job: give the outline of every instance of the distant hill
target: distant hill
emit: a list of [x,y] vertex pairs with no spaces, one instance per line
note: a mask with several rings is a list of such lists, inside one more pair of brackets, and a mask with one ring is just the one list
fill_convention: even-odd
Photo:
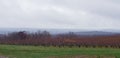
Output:
[[[117,33],[117,30],[112,31],[108,30],[104,31],[106,30],[100,31],[95,31],[91,30],[93,31],[88,31],[76,29],[42,29],[28,28],[0,28],[0,34],[5,34],[13,32],[22,31],[34,32],[41,31],[45,31],[45,30],[51,33],[52,34],[66,33],[70,32],[74,32],[75,34],[82,35],[91,35],[89,36],[96,35],[109,35],[120,34],[119,30]],[[115,31],[115,32],[114,33],[114,31]]]
[[96,35],[111,35],[120,34],[120,33],[112,32],[99,31],[90,31],[86,32],[76,32],[76,34],[81,35],[87,35],[91,36]]

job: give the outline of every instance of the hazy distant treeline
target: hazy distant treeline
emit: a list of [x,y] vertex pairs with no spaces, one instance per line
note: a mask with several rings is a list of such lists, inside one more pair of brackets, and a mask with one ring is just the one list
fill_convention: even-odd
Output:
[[120,48],[120,35],[111,35],[107,36],[109,35],[105,36],[81,36],[76,34],[72,32],[71,32],[64,34],[53,34],[55,35],[48,33],[50,32],[44,31],[40,32],[39,30],[39,32],[31,33],[23,31],[19,31],[21,32],[15,32],[7,34],[1,35],[0,36],[0,44],[5,44],[20,45],[28,45],[43,46],[49,46],[62,47],[66,46],[71,47],[75,46],[78,47],[95,47],[93,48],[98,47],[109,47],[116,48]]

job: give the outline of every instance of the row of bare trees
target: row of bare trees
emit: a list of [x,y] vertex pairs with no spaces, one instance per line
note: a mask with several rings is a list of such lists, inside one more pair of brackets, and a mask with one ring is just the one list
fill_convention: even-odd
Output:
[[120,35],[111,35],[107,36],[109,35],[105,36],[81,36],[76,34],[72,32],[70,32],[66,34],[50,34],[49,32],[45,31],[39,32],[41,31],[33,33],[29,33],[24,31],[19,31],[21,32],[15,32],[3,35],[0,35],[0,44],[5,44],[20,45],[28,45],[43,46],[49,46],[62,47],[66,46],[71,47],[75,46],[80,47],[95,47],[93,48],[98,47],[107,47],[105,48],[109,47],[116,48],[120,48]]

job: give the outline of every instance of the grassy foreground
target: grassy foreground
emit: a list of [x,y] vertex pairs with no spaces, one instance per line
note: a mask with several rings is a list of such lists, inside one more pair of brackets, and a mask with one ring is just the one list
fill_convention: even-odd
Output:
[[61,48],[55,47],[48,47],[34,46],[24,46],[10,45],[0,45],[0,55],[3,56],[7,56],[11,58],[45,58],[54,56],[58,56],[59,57],[69,55],[67,56],[71,55],[75,56],[76,55],[91,55],[102,56],[100,55],[105,56],[115,56],[116,58],[120,58],[120,49],[106,48],[85,48],[71,47],[73,48],[65,47]]

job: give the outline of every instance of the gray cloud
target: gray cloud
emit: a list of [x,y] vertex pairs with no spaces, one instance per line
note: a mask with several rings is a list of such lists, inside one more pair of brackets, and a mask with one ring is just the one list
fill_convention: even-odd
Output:
[[24,28],[66,28],[83,29],[120,29],[119,25],[120,26],[119,22],[120,20],[120,1],[118,0],[0,0],[0,27],[7,27]]

